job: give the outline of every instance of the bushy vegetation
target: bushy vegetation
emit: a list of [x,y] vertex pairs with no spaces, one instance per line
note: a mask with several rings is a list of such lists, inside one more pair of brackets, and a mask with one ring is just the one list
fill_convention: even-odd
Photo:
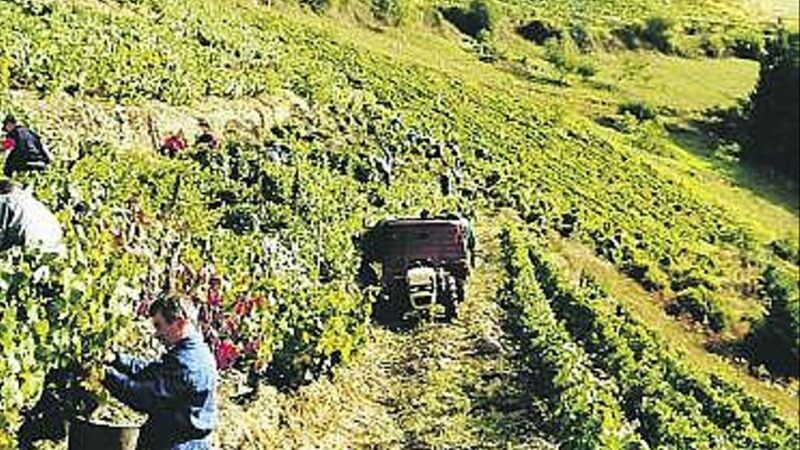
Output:
[[774,266],[769,266],[764,272],[760,281],[768,311],[766,315],[746,338],[744,344],[745,353],[749,361],[754,364],[765,364],[776,374],[797,376],[800,369],[800,289],[796,275],[779,269]]
[[635,1],[631,2],[569,1],[550,2],[546,1],[522,2],[508,0],[525,15],[532,15],[536,18],[517,28],[517,33],[541,46],[547,38],[571,35],[583,51],[591,47],[607,48],[652,49],[666,54],[694,57],[714,57],[733,56],[751,59],[759,59],[763,45],[764,30],[737,5],[730,3],[724,6],[707,2],[655,2]]
[[333,4],[332,0],[299,0],[300,4],[308,6],[311,10],[317,13],[322,13],[329,9]]
[[671,308],[673,312],[679,314],[683,313],[687,314],[695,321],[706,325],[714,331],[718,332],[724,329],[728,321],[721,302],[717,295],[704,286],[699,286],[695,287],[691,287],[678,293],[673,307]]
[[472,0],[466,8],[457,6],[453,6],[442,9],[442,13],[446,19],[452,23],[462,32],[477,39],[483,33],[487,33],[492,31],[496,27],[499,20],[499,12],[498,7],[493,0]]
[[618,107],[618,112],[621,114],[629,114],[637,120],[641,122],[657,119],[658,115],[658,110],[652,105],[642,101],[633,101],[631,102],[625,102]]
[[675,52],[674,36],[673,36],[675,24],[672,20],[664,17],[651,17],[646,19],[643,25],[639,31],[639,35],[643,41],[652,46],[659,51],[668,54]]
[[800,34],[780,30],[768,43],[765,55],[762,60],[759,83],[750,100],[749,110],[747,114],[747,140],[743,154],[743,158],[750,163],[770,168],[800,183],[800,131],[797,125],[800,121],[800,43]]

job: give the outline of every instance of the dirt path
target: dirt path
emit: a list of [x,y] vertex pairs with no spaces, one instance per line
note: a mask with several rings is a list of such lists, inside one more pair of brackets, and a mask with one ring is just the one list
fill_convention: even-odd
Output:
[[343,448],[412,449],[477,448],[529,449],[552,448],[536,429],[537,407],[526,396],[525,382],[519,378],[517,350],[503,327],[504,313],[495,300],[501,282],[498,239],[491,231],[478,229],[479,237],[484,245],[484,261],[471,278],[467,299],[461,309],[458,320],[451,324],[426,323],[408,331],[396,332],[376,326],[371,328],[370,341],[356,359],[338,369],[332,380],[318,380],[292,394],[282,394],[267,389],[255,404],[243,407],[226,402],[222,405],[223,420],[217,437],[221,448],[339,449]]

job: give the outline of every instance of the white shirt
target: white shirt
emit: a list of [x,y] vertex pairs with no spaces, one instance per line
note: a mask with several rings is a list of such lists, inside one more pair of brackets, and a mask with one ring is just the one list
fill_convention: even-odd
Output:
[[0,251],[4,251],[16,245],[39,248],[42,252],[55,253],[62,253],[66,250],[63,241],[63,231],[57,219],[42,203],[37,200],[27,191],[15,187],[10,194],[0,195]]

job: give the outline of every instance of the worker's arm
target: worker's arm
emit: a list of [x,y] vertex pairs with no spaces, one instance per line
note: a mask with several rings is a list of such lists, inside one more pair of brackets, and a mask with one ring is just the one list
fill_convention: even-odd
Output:
[[135,376],[141,372],[149,365],[153,363],[153,361],[149,361],[125,354],[116,354],[111,366],[122,373],[131,376]]
[[7,155],[3,170],[5,177],[9,178],[12,176],[14,171],[18,169],[18,159],[15,154],[17,150],[13,150]]
[[184,390],[177,374],[172,375],[162,370],[160,374],[150,379],[139,381],[111,367],[107,367],[103,384],[112,395],[128,406],[137,411],[149,414],[162,409],[168,409],[184,396]]

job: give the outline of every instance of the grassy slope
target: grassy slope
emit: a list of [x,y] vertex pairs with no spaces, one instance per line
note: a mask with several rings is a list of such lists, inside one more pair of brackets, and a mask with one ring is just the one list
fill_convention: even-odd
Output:
[[[720,208],[741,223],[763,242],[784,238],[797,242],[800,231],[798,227],[798,198],[791,190],[748,168],[715,156],[713,139],[694,124],[708,110],[735,106],[747,97],[757,80],[758,64],[752,61],[733,59],[691,59],[670,57],[648,52],[625,52],[621,53],[600,53],[593,57],[598,61],[599,73],[592,81],[583,83],[573,79],[569,87],[553,87],[539,94],[558,94],[574,112],[595,118],[614,113],[620,105],[627,102],[643,102],[662,111],[661,121],[683,131],[668,134],[659,152],[645,154],[645,162],[667,178],[679,183],[685,191],[706,203]],[[544,79],[555,79],[558,75],[540,59],[543,51],[510,34],[504,34],[497,45],[514,58],[523,57],[533,59],[536,73]],[[738,293],[733,285],[727,293],[730,311],[736,319],[759,314],[758,308]],[[730,255],[720,255],[723,263],[739,274],[735,277],[740,280],[757,277],[757,273],[737,269],[735,258]],[[745,326],[738,326],[737,335],[747,330]],[[617,133],[607,132],[609,139],[614,139]]]
[[800,5],[798,2],[791,0],[762,0],[761,2],[768,11],[770,11],[773,16],[787,19],[796,22],[800,13]]

